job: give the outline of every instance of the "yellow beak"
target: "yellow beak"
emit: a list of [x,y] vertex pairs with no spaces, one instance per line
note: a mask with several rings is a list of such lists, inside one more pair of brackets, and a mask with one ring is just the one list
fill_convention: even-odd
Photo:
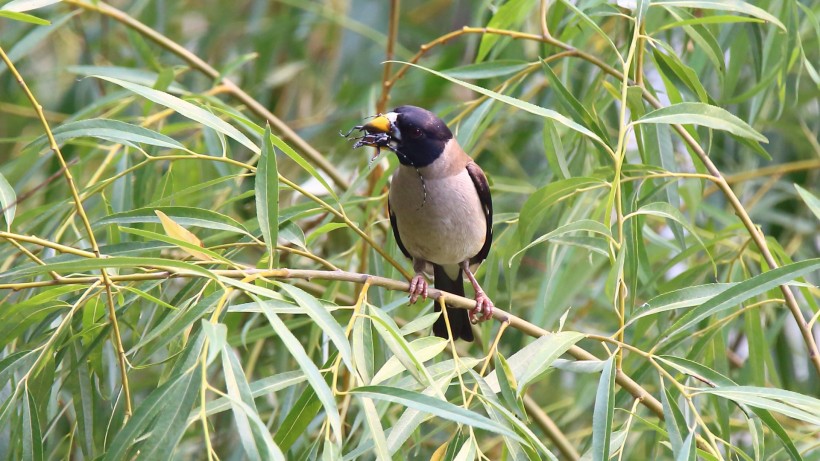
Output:
[[379,115],[372,120],[363,127],[368,133],[389,133],[391,128],[391,123],[389,119],[383,115]]

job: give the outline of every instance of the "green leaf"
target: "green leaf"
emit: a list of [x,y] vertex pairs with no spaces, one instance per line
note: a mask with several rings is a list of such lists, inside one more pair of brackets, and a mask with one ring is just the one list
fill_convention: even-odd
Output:
[[421,331],[432,326],[441,315],[441,312],[434,312],[421,316],[415,318],[400,328],[400,335],[404,336]]
[[[701,25],[686,25],[682,27],[684,31],[711,62],[717,71],[720,78],[723,78],[725,71],[725,60],[724,53],[717,39],[710,29]],[[682,9],[670,6],[665,8],[675,19],[680,20],[690,19],[695,16]]]
[[665,335],[667,339],[682,333],[708,317],[734,307],[751,298],[764,293],[778,286],[791,281],[820,269],[820,258],[816,258],[786,265],[763,273],[738,283],[732,287],[713,297],[699,306],[689,311],[670,327]]
[[615,393],[615,364],[614,355],[608,359],[601,374],[596,393],[593,413],[592,432],[592,453],[594,461],[604,461],[609,459],[612,427],[615,403],[614,401]]
[[[69,140],[81,137],[92,137],[129,145],[134,145],[131,143],[150,145],[170,149],[189,150],[184,146],[172,138],[147,128],[116,120],[104,119],[87,119],[64,124],[54,129],[53,134],[57,143],[62,144]],[[48,140],[44,134],[33,141],[27,148],[39,151],[48,147]]]
[[[803,188],[797,184],[794,184],[795,188],[800,196],[815,216],[820,220],[820,198]],[[0,189],[2,189],[2,181],[0,181]]]
[[0,18],[7,18],[12,20],[34,24],[39,25],[51,25],[50,21],[28,14],[19,12],[9,11],[0,8]]
[[395,403],[443,418],[452,421],[488,431],[493,434],[505,435],[521,441],[519,436],[505,427],[484,416],[446,401],[408,390],[385,386],[364,386],[351,389],[351,393],[374,399]]
[[[112,66],[81,66],[70,66],[66,68],[67,71],[75,74],[87,76],[92,76],[96,75],[115,78],[153,88],[160,79],[160,75],[156,72],[152,72],[144,69],[136,68]],[[187,92],[188,90],[176,82],[172,82],[165,87],[165,91],[175,94],[182,94]]]
[[[444,338],[433,336],[427,336],[415,340],[409,343],[409,347],[413,355],[419,362],[423,363],[437,356],[447,347],[448,341]],[[395,355],[388,359],[379,371],[375,375],[369,384],[376,385],[381,383],[400,373],[406,369],[397,356]]]
[[202,208],[175,206],[163,206],[141,208],[125,212],[111,214],[95,222],[93,226],[101,226],[112,224],[152,223],[161,224],[160,219],[156,216],[155,211],[160,210],[178,224],[187,227],[191,226],[251,235],[245,226],[227,215],[214,211]]
[[[337,442],[342,440],[341,432],[342,426],[341,420],[332,391],[314,363],[307,354],[299,341],[275,313],[265,309],[264,314],[275,331],[302,370],[325,410],[331,429]],[[285,451],[289,448],[276,437],[275,442]],[[255,295],[248,294],[258,302],[261,302]]]
[[569,111],[574,121],[593,131],[600,139],[607,139],[607,135],[600,125],[598,120],[591,115],[584,106],[571,92],[554,72],[550,66],[546,61],[541,60],[542,67],[547,78],[563,106]]
[[655,6],[668,7],[666,6],[700,9],[730,11],[749,15],[771,23],[785,31],[786,29],[785,25],[774,16],[762,9],[740,0],[652,0],[651,6]]
[[667,78],[674,79],[685,85],[697,96],[700,102],[706,103],[709,99],[708,94],[700,81],[696,72],[690,67],[683,63],[677,55],[673,53],[674,50],[669,47],[661,45],[661,47],[668,52],[664,53],[658,48],[652,48],[652,56],[659,71],[664,73]]
[[21,12],[37,9],[54,4],[59,3],[61,0],[12,0],[0,7],[0,11]]
[[556,203],[580,193],[582,189],[587,189],[599,187],[606,187],[607,183],[602,179],[591,177],[577,177],[553,182],[539,189],[528,197],[521,209],[518,233],[522,245],[529,244],[532,236],[543,219],[545,213]]
[[696,461],[697,452],[695,442],[695,431],[690,431],[685,439],[682,444],[681,449],[677,454],[675,461]]
[[577,221],[563,225],[548,233],[543,235],[512,255],[510,258],[509,266],[512,267],[512,260],[522,253],[539,244],[560,236],[570,233],[577,232],[588,232],[602,235],[612,240],[611,232],[606,226],[599,222],[588,219],[582,219]]
[[527,414],[523,404],[523,399],[518,391],[518,386],[514,374],[507,361],[501,352],[497,352],[494,359],[495,365],[495,370],[501,370],[494,375],[497,379],[504,402],[509,409],[513,409],[519,418],[525,422],[527,419]]
[[0,207],[3,211],[3,215],[6,223],[6,227],[9,232],[11,231],[11,225],[14,219],[16,208],[16,202],[17,198],[13,188],[2,173],[0,173]]
[[561,139],[554,122],[549,119],[545,119],[543,132],[544,148],[545,155],[552,171],[554,175],[560,179],[566,179],[572,177],[568,168],[566,154]]
[[[524,456],[531,460],[538,460],[546,458],[553,461],[557,461],[556,457],[544,444],[541,439],[532,432],[526,423],[512,412],[506,408],[499,402],[489,384],[477,373],[471,369],[469,373],[477,383],[484,398],[480,399],[488,413],[493,419],[501,424],[505,423],[524,436],[526,440],[526,444],[521,444],[514,439],[508,437],[504,437],[505,444],[513,456],[513,459],[525,459]],[[542,456],[538,456],[534,451],[539,450]]]
[[737,402],[760,408],[777,412],[789,417],[820,427],[820,399],[790,391],[781,389],[747,386],[722,386],[699,391],[698,393],[717,395]]
[[[649,215],[656,216],[671,220],[684,226],[697,241],[706,253],[712,263],[715,274],[717,274],[717,266],[708,249],[708,248],[699,236],[695,227],[683,216],[679,210],[668,203],[664,202],[654,202],[644,206],[629,215],[631,216],[640,215]],[[685,251],[685,248],[680,249]]]
[[[532,382],[551,367],[552,363],[579,341],[584,338],[584,334],[577,332],[566,331],[540,337],[518,351],[506,360],[515,378],[519,395],[523,395],[526,386]],[[495,369],[486,379],[487,383],[497,393],[500,389]]]
[[[351,348],[346,336],[340,325],[319,300],[298,287],[284,283],[276,282],[276,285],[285,292],[302,308],[320,328],[323,333],[333,342],[339,352],[344,363],[350,371],[354,371]],[[266,309],[265,312],[271,312]]]
[[[403,445],[410,436],[420,425],[426,419],[426,414],[421,410],[409,406],[401,415],[396,422],[391,428],[387,438],[388,448],[391,454],[395,454]],[[422,391],[423,395],[429,396],[435,394],[441,394],[452,379],[454,375],[452,371],[454,367],[451,360],[450,365],[445,375]]]
[[575,18],[580,20],[583,23],[590,28],[603,39],[610,49],[616,53],[620,52],[618,48],[614,43],[608,33],[603,31],[593,19],[583,11],[570,1],[563,1],[561,4],[575,13]]
[[[657,357],[659,360],[679,371],[687,375],[695,377],[699,380],[706,381],[713,386],[717,385],[722,386],[736,386],[735,382],[714,370],[700,363],[694,361],[679,357],[665,355]],[[751,409],[772,431],[778,438],[793,461],[802,461],[803,459],[795,445],[790,435],[785,430],[778,420],[773,417],[767,410],[753,407]]]
[[[21,39],[16,39],[14,45],[7,53],[8,57],[13,63],[29,55],[30,52],[38,46],[53,33],[59,29],[75,16],[81,12],[79,8],[54,21],[51,25],[35,28]],[[4,65],[0,67],[0,77],[8,70],[8,66]],[[9,9],[12,2],[4,6],[5,11],[11,11],[14,9]],[[16,10],[17,13],[23,10]],[[20,3],[28,3],[26,1]]]
[[687,287],[661,294],[651,299],[642,305],[639,310],[633,317],[630,322],[631,323],[641,318],[663,312],[695,306],[702,304],[717,295],[736,285],[736,283],[714,283]]
[[255,187],[257,217],[262,234],[269,253],[269,269],[274,267],[279,224],[279,186],[276,154],[271,141],[270,125],[267,125],[262,140],[261,156],[257,165]]
[[25,461],[43,461],[43,442],[37,407],[34,397],[29,390],[28,386],[25,386],[22,401],[22,459]]
[[239,359],[233,351],[226,345],[221,350],[224,374],[228,396],[233,411],[238,433],[247,457],[253,460],[269,459],[284,460],[284,456],[280,449],[274,443],[266,426],[262,421],[254,402],[250,386],[247,381]]
[[711,15],[698,17],[685,20],[676,21],[665,24],[653,31],[653,34],[678,27],[690,25],[724,24],[739,23],[762,23],[766,22],[757,18],[750,18],[732,15]]
[[362,404],[365,416],[365,420],[370,431],[369,434],[373,440],[376,459],[380,461],[390,461],[392,458],[388,446],[384,430],[381,424],[379,415],[374,404],[373,400],[362,396],[360,400]]
[[408,65],[425,71],[444,79],[509,105],[533,114],[553,120],[592,139],[606,149],[609,149],[603,140],[590,130],[555,111],[537,106],[531,103],[471,84],[428,68],[416,64],[399,61],[392,61],[399,63]]
[[261,150],[251,140],[236,128],[204,109],[170,94],[140,85],[116,78],[100,75],[93,76],[118,85],[156,103],[173,110],[181,115],[211,128],[235,140],[253,152],[259,154]]
[[315,167],[285,142],[274,134],[270,133],[270,139],[274,146],[279,149],[307,172],[325,188],[329,195],[337,201],[339,200],[338,196],[324,178],[322,174],[317,171]]
[[665,386],[665,382],[662,378],[660,381],[661,391],[660,389],[664,418],[664,422],[672,449],[673,453],[677,454],[681,451],[683,444],[682,434],[680,428],[686,427],[686,422],[675,400]]
[[[535,3],[534,0],[509,0],[502,4],[498,9],[493,16],[487,23],[486,28],[508,29],[514,27],[520,24],[530,15]],[[475,61],[480,62],[485,59],[493,47],[501,37],[496,34],[483,34],[481,40]]]
[[207,364],[209,365],[221,352],[223,348],[227,345],[227,336],[228,330],[226,324],[218,323],[215,324],[205,319],[201,319],[200,323],[203,332],[208,342]]
[[755,130],[745,122],[724,109],[703,103],[693,102],[683,102],[652,111],[633,123],[635,124],[650,123],[677,124],[681,125],[692,124],[729,132],[741,137],[761,142],[768,142],[767,138]]
[[368,311],[372,314],[371,317],[373,324],[377,331],[396,358],[413,377],[420,383],[426,386],[431,386],[430,376],[422,362],[417,359],[410,345],[404,337],[400,334],[400,330],[392,319],[376,306],[368,306]]
[[354,363],[362,383],[366,384],[370,382],[374,374],[375,366],[375,352],[376,348],[373,333],[372,321],[369,318],[362,316],[356,318],[352,332],[351,345],[354,359]]
[[145,459],[169,459],[186,428],[187,415],[199,394],[199,387],[201,383],[201,367],[195,366],[189,372],[178,375],[151,392],[135,409],[134,414],[123,429],[119,431],[109,445],[110,449],[104,457],[104,461],[126,460],[132,459],[134,453],[129,454],[137,439],[147,428],[151,432],[139,446],[140,456],[150,456]]
[[213,279],[217,278],[211,272],[196,265],[172,259],[137,257],[110,257],[106,258],[93,258],[51,263],[43,265],[38,265],[27,268],[9,271],[2,274],[1,278],[23,277],[42,274],[51,271],[62,273],[72,273],[84,271],[94,271],[106,268],[140,268],[149,267],[196,275]]
[[[299,371],[288,371],[260,379],[249,384],[252,398],[270,395],[278,391],[305,381],[305,376]],[[229,410],[234,402],[226,397],[221,397],[210,401],[206,404],[205,413],[208,416]],[[196,409],[189,415],[187,424],[190,425],[200,418],[199,410]]]
[[442,73],[458,79],[484,79],[504,76],[516,73],[532,65],[528,61],[512,60],[494,60],[496,61],[482,62],[453,68],[443,71]]

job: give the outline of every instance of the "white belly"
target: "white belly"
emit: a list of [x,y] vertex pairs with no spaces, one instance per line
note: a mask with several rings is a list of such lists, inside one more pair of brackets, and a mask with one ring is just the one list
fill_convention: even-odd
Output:
[[397,225],[402,243],[411,255],[439,265],[457,264],[469,259],[477,254],[483,246],[486,235],[486,221],[481,203],[473,183],[466,169],[452,176],[424,179],[424,188],[418,174],[414,169],[401,166],[394,175],[389,194],[392,212],[396,215]]

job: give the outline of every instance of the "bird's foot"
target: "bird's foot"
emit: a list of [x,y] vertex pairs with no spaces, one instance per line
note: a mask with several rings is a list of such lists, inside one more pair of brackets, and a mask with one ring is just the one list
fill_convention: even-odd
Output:
[[426,300],[428,296],[428,288],[429,286],[424,275],[420,273],[416,273],[410,283],[409,291],[410,295],[410,304],[414,304],[417,300],[420,295]]
[[482,291],[477,291],[475,299],[476,303],[476,307],[469,311],[469,317],[472,324],[476,324],[491,319],[493,315],[494,305],[487,295]]

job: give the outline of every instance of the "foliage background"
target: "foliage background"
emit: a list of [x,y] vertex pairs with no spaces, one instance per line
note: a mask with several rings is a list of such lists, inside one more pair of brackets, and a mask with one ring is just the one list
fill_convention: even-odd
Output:
[[[0,455],[4,459],[235,459],[390,458],[579,459],[820,459],[820,370],[807,351],[817,347],[818,239],[820,3],[813,1],[718,2],[714,1],[567,2],[505,1],[210,1],[60,2],[17,0],[0,5],[0,49],[16,70],[0,65],[0,201],[5,212],[0,242]],[[388,155],[373,161],[337,135],[365,117],[407,102],[439,112],[491,178],[496,212],[494,250],[478,275],[495,304],[514,315],[508,328],[496,321],[481,326],[476,344],[455,344],[429,337],[432,304],[407,308],[402,274],[409,270],[385,224],[385,183],[397,161]],[[416,62],[424,68],[382,63],[387,58]],[[776,286],[789,281],[793,302]],[[668,125],[687,122],[687,135]]]

